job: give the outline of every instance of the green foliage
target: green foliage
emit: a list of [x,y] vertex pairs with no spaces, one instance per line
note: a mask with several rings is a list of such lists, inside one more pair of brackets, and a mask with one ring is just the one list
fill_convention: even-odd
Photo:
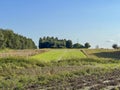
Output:
[[112,46],[114,49],[118,49],[119,48],[117,44],[113,44]]
[[4,36],[1,30],[0,32],[0,48],[4,48],[5,40],[4,41]]
[[71,40],[67,40],[66,43],[66,48],[72,48],[72,41]]
[[90,48],[91,46],[87,41],[84,46],[86,48]]
[[35,44],[32,40],[32,39],[27,38],[23,36],[16,34],[11,30],[6,30],[0,29],[0,48],[4,48],[17,49],[32,49],[36,48]]
[[64,39],[59,39],[56,37],[57,38],[51,37],[42,37],[44,38],[40,38],[39,41],[39,48],[65,48],[66,46],[66,40]]
[[72,41],[73,40],[59,39],[56,37],[57,38],[51,37],[46,36],[48,37],[39,38],[39,48],[87,48],[91,47],[89,43],[85,43],[85,46],[81,44],[77,43],[73,44]]
[[84,48],[84,46],[78,43],[75,43],[73,46],[73,48]]

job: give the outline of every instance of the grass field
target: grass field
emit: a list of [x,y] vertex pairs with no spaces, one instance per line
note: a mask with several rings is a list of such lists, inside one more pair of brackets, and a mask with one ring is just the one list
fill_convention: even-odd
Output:
[[33,56],[30,58],[35,59],[47,62],[52,61],[57,61],[67,59],[72,59],[81,58],[85,58],[86,57],[80,50],[72,49],[58,49],[54,50],[51,50],[47,52]]
[[95,49],[87,50],[88,49],[84,50],[87,54],[88,57],[95,58],[102,58],[115,59],[120,59],[120,50],[118,49]]
[[0,58],[4,58],[15,57],[21,57],[28,58],[29,56],[33,56],[34,55],[43,53],[49,51],[47,50],[42,49],[44,50],[33,50],[31,49],[19,50],[5,49],[4,50],[0,50]]
[[[21,57],[14,57],[0,58],[0,90],[119,90],[120,88],[120,65],[119,50],[106,50],[100,49],[102,50],[92,49],[86,50],[85,48],[84,52],[87,54],[87,58],[79,49],[50,49],[48,50],[43,50],[38,52],[41,54],[36,53],[29,55],[29,58]],[[26,56],[29,52],[29,49],[28,51],[17,51],[15,50],[11,52],[22,52],[26,53]],[[33,50],[34,53],[37,50]],[[33,51],[31,50],[30,50],[31,53]],[[112,58],[111,56],[112,53]]]

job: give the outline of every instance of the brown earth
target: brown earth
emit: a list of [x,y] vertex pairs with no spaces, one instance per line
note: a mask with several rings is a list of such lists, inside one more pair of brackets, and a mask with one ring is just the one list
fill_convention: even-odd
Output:
[[111,72],[100,75],[89,75],[77,77],[69,78],[65,79],[67,80],[59,81],[51,81],[49,84],[40,86],[39,84],[30,85],[30,86],[25,89],[30,90],[102,90],[100,89],[105,90],[116,90],[116,88],[118,88],[117,90],[119,90],[120,88],[120,70],[116,69]]

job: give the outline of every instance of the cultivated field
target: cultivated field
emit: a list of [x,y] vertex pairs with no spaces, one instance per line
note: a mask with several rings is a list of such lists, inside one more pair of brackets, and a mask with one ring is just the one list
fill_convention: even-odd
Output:
[[28,58],[30,56],[37,55],[35,54],[40,54],[49,50],[32,50],[28,49],[24,50],[16,50],[6,49],[4,50],[0,50],[0,58],[2,58],[6,57],[4,58],[8,57],[6,58],[13,57],[21,57]]
[[[77,49],[52,49],[46,50],[48,49],[45,49],[41,50],[29,50],[31,51],[23,50],[7,50],[0,52],[0,54],[5,54],[3,53],[11,54],[9,58],[9,56],[0,58],[0,90],[101,90],[99,89],[106,90],[119,90],[120,88],[120,65],[119,50],[96,49],[88,49],[90,50],[85,49],[81,50]],[[14,58],[14,54],[12,54],[12,52],[16,53],[21,52],[19,56],[17,53]],[[30,52],[34,54],[29,54]],[[24,55],[22,56],[21,57],[20,55]],[[33,52],[38,52],[36,53]],[[26,57],[27,54],[27,59]]]
[[88,57],[95,58],[108,58],[111,59],[109,58],[114,59],[120,59],[120,50],[118,49],[95,49],[87,50],[87,49],[83,51],[87,54]]
[[72,49],[73,50],[67,49],[54,49],[56,50],[51,50],[47,52],[40,54],[35,55],[30,58],[35,59],[42,61],[50,62],[51,61],[56,61],[70,59],[76,59],[77,57],[77,59],[81,58],[85,58],[86,57],[80,50]]

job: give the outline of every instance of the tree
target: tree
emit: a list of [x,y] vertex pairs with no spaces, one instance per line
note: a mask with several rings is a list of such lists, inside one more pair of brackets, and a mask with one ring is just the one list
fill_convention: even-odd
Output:
[[91,46],[87,41],[84,46],[86,48],[90,48]]
[[11,30],[6,29],[8,30],[0,29],[0,48],[6,47],[4,48],[18,49],[32,49],[36,48],[36,46],[34,42],[33,43],[32,39],[27,38],[21,35],[15,33]]
[[73,46],[73,48],[83,48],[84,46],[78,43],[75,43]]
[[39,40],[39,48],[42,48],[42,41],[43,41],[41,37]]
[[55,37],[51,37],[47,36],[47,37],[40,38],[39,41],[39,48],[65,48],[66,46],[66,39],[58,39],[57,37],[53,38]]
[[3,48],[4,46],[4,36],[1,30],[0,33],[0,48]]
[[66,48],[72,48],[72,41],[71,40],[67,40],[66,43]]
[[114,49],[118,49],[119,48],[117,44],[113,44],[112,46]]

